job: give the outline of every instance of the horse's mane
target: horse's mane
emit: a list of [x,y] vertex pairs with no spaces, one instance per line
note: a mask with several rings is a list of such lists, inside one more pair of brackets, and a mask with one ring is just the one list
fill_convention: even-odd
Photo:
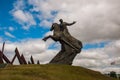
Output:
[[57,23],[53,23],[52,26],[57,27],[60,25]]

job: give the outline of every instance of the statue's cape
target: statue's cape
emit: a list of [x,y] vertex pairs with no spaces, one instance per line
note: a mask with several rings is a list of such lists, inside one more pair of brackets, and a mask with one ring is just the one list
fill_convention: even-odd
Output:
[[81,41],[78,40],[69,34],[64,34],[63,32],[62,39],[63,40],[72,47],[72,46],[78,49],[81,49],[82,48],[82,44]]

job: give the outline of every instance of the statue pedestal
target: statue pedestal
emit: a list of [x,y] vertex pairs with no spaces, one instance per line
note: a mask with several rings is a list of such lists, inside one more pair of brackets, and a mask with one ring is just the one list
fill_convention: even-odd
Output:
[[75,57],[78,53],[68,45],[64,44],[66,43],[60,43],[62,44],[61,47],[61,51],[49,62],[52,64],[63,64],[72,65],[72,63]]

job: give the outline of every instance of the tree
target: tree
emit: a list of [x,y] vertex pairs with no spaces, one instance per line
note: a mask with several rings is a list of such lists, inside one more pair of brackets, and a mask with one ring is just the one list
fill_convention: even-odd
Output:
[[112,71],[110,73],[110,77],[118,78],[117,77],[116,72]]

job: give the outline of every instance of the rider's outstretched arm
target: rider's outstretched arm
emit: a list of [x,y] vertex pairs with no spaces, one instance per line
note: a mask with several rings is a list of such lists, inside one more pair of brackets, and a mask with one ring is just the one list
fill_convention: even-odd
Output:
[[76,21],[71,22],[73,23],[66,23],[67,26],[70,26],[76,23]]

